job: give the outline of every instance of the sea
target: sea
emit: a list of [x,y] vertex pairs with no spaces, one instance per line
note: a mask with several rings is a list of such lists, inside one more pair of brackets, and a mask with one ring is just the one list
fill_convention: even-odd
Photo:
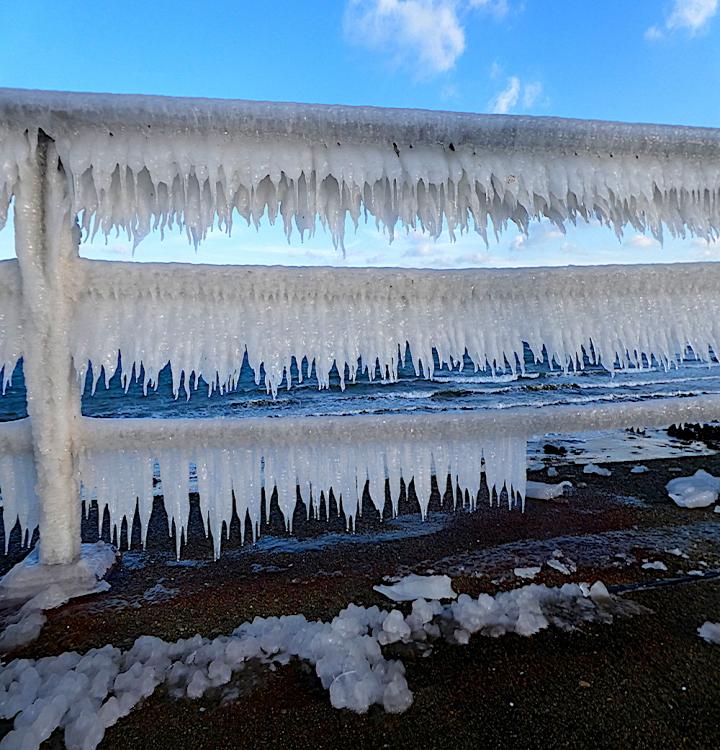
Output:
[[[508,409],[515,407],[547,407],[566,404],[585,405],[720,393],[720,366],[715,358],[710,363],[698,361],[689,350],[680,365],[666,370],[653,361],[642,367],[612,372],[586,361],[583,369],[566,373],[546,361],[537,364],[526,349],[524,373],[505,371],[493,375],[487,370],[477,370],[467,357],[462,368],[452,370],[437,363],[432,379],[414,371],[411,352],[407,349],[404,363],[395,381],[382,379],[378,370],[372,380],[365,373],[341,389],[337,370],[332,371],[330,389],[320,390],[312,368],[303,360],[301,383],[297,367],[293,365],[290,388],[285,381],[275,397],[268,393],[262,381],[256,384],[256,374],[245,360],[236,387],[224,393],[217,389],[210,393],[206,381],[190,378],[188,384],[189,396],[182,387],[177,397],[173,393],[169,366],[162,371],[156,388],[143,389],[142,378],[132,379],[127,390],[122,387],[120,366],[106,387],[102,376],[94,393],[91,387],[92,371],[88,375],[82,398],[82,411],[85,416],[108,418],[150,417],[157,418],[263,417],[267,418],[325,416],[377,415]],[[11,384],[0,399],[0,421],[10,421],[28,416],[21,361],[14,371]]]

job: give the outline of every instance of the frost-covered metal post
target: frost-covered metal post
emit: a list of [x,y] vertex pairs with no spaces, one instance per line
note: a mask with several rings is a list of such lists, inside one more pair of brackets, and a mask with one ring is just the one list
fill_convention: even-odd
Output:
[[15,201],[15,241],[22,286],[24,337],[24,374],[27,391],[27,410],[30,418],[37,479],[36,488],[39,500],[40,559],[43,564],[69,563],[79,558],[80,551],[80,515],[79,494],[75,468],[75,431],[80,418],[80,393],[72,365],[69,341],[71,303],[70,286],[73,262],[78,256],[78,235],[69,199],[66,180],[53,142],[41,132],[38,143],[27,162],[21,165]]

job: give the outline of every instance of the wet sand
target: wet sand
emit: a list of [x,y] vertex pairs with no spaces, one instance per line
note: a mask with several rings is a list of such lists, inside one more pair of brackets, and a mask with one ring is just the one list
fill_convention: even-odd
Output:
[[[103,748],[338,747],[350,742],[356,747],[562,747],[717,748],[720,744],[720,647],[703,643],[695,631],[707,619],[720,621],[720,516],[709,510],[679,510],[666,498],[665,482],[701,468],[720,475],[719,456],[647,460],[648,474],[630,474],[633,463],[611,464],[612,477],[584,475],[581,467],[551,457],[560,475],[549,480],[545,471],[530,472],[529,479],[554,482],[569,478],[576,487],[566,498],[550,502],[528,500],[525,513],[481,503],[477,511],[450,511],[452,495],[434,496],[427,523],[412,514],[384,523],[366,511],[355,535],[345,536],[338,520],[296,524],[292,538],[279,534],[228,552],[217,562],[209,561],[207,544],[191,536],[190,559],[177,564],[168,548],[128,553],[110,575],[111,591],[75,601],[51,613],[39,639],[16,654],[33,658],[112,643],[127,649],[139,634],[155,634],[171,641],[198,633],[208,637],[228,632],[252,617],[302,612],[309,618],[331,618],[349,602],[390,607],[390,603],[371,588],[386,576],[431,572],[452,574],[456,590],[474,594],[522,586],[512,568],[547,561],[558,548],[578,569],[567,576],[544,565],[536,581],[556,586],[568,581],[605,581],[611,589],[653,611],[606,625],[585,625],[573,632],[547,630],[529,638],[473,636],[468,647],[436,642],[429,657],[399,646],[415,701],[406,713],[392,717],[376,707],[364,716],[333,709],[311,667],[294,662],[273,672],[263,665],[244,670],[234,682],[241,696],[228,702],[211,693],[198,701],[170,699],[161,689],[106,733]],[[668,571],[642,569],[643,560],[664,562]],[[414,503],[412,490],[400,508],[408,514]],[[63,747],[58,732],[45,746]],[[271,512],[271,530],[281,531]],[[699,568],[704,576],[688,575]]]

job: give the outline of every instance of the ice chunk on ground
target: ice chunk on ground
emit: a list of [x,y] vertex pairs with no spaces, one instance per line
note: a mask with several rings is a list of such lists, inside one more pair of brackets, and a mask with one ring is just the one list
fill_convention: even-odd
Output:
[[666,484],[666,489],[670,497],[678,506],[688,508],[700,508],[709,506],[716,502],[720,488],[720,480],[700,468],[692,477],[679,477],[671,480]]
[[532,566],[528,567],[515,567],[514,572],[515,576],[526,579],[532,579],[536,577],[541,571],[541,567],[537,566]]
[[430,599],[454,599],[458,595],[453,591],[451,579],[445,575],[437,575],[425,576],[410,574],[393,585],[374,585],[374,590],[394,601],[410,601],[421,598]]
[[553,569],[565,575],[570,575],[571,571],[568,567],[557,559],[551,558],[547,560],[546,564]]
[[714,623],[707,620],[703,625],[698,628],[698,632],[699,636],[709,643],[717,645],[720,645],[720,623]]
[[556,477],[558,476],[558,472],[556,468],[552,466],[548,467],[547,472],[548,477]]
[[528,481],[526,487],[526,497],[534,499],[549,500],[563,495],[566,488],[571,489],[573,484],[567,480],[562,482],[555,484],[532,481]]
[[107,590],[110,586],[102,578],[117,560],[118,552],[113,546],[100,541],[94,544],[82,544],[81,557],[77,562],[66,565],[40,565],[37,546],[0,580],[0,602],[9,605],[24,603],[5,618],[4,630],[0,636],[0,652],[9,652],[36,639],[46,621],[43,611],[60,606],[73,598]]
[[630,473],[634,474],[638,474],[647,472],[649,471],[648,467],[647,467],[643,465],[638,465],[633,467],[630,471]]
[[585,474],[594,474],[602,476],[611,476],[612,472],[606,468],[600,467],[592,463],[584,465],[583,472]]
[[661,561],[654,561],[650,562],[645,562],[641,567],[647,570],[651,570],[668,571],[667,566]]

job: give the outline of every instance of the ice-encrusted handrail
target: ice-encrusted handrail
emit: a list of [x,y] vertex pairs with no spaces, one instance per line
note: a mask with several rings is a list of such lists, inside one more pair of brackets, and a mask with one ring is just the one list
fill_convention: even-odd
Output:
[[720,227],[720,131],[716,129],[511,116],[340,106],[31,91],[0,89],[0,153],[6,166],[0,175],[0,212],[13,193],[18,162],[31,154],[38,131],[52,137],[72,187],[72,206],[90,232],[123,228],[138,241],[155,227],[182,225],[196,243],[215,225],[230,229],[234,213],[253,223],[280,215],[286,230],[313,231],[317,220],[329,228],[335,242],[342,244],[347,218],[356,224],[363,215],[371,215],[392,235],[396,227],[421,228],[434,236],[474,228],[485,237],[489,227],[497,233],[510,221],[525,231],[530,220],[546,217],[561,227],[579,217],[612,225],[619,234],[627,223],[662,238],[663,224],[673,233],[715,237]]
[[[90,361],[95,379],[112,377],[121,351],[124,378],[143,369],[144,385],[157,384],[159,371],[170,361],[175,394],[201,375],[210,388],[231,388],[238,378],[245,354],[260,383],[262,372],[267,390],[275,395],[284,378],[289,388],[295,366],[300,376],[303,357],[322,387],[329,387],[331,368],[336,365],[342,387],[364,371],[373,379],[377,366],[382,379],[395,380],[408,344],[417,373],[433,376],[435,350],[441,365],[458,366],[466,353],[478,369],[524,371],[524,343],[538,362],[547,359],[564,370],[583,369],[584,357],[609,369],[647,366],[655,362],[666,368],[678,364],[689,345],[697,358],[710,360],[720,346],[720,263],[701,263],[551,268],[437,270],[356,268],[352,269],[217,266],[81,261],[74,277],[73,357],[82,382]],[[598,298],[603,300],[603,315],[598,315]]]
[[77,134],[84,129],[106,128],[146,133],[148,129],[157,128],[178,134],[196,132],[257,136],[288,136],[329,145],[334,140],[373,144],[467,146],[508,150],[536,151],[545,149],[563,153],[572,150],[601,153],[720,158],[720,128],[621,122],[540,116],[499,115],[416,109],[143,95],[63,92],[0,88],[0,121],[16,127],[34,125],[52,136]]
[[[427,512],[433,475],[442,493],[447,477],[461,491],[466,491],[473,507],[484,478],[491,495],[500,500],[504,487],[510,503],[525,496],[526,442],[531,436],[639,426],[646,427],[705,420],[720,417],[720,394],[681,399],[663,398],[641,403],[634,402],[594,405],[566,405],[545,409],[518,407],[470,413],[367,415],[348,417],[177,419],[109,419],[83,418],[78,426],[79,461],[78,471],[87,499],[96,498],[101,514],[106,508],[112,526],[119,531],[124,518],[130,528],[137,508],[144,539],[153,505],[154,465],[158,461],[166,512],[175,529],[178,549],[189,511],[188,492],[198,492],[202,518],[209,523],[217,556],[223,542],[223,522],[228,529],[235,511],[242,522],[248,513],[253,536],[258,533],[264,497],[266,518],[269,499],[276,489],[278,505],[290,527],[297,505],[297,490],[308,509],[313,507],[317,519],[322,504],[327,518],[330,490],[350,525],[362,508],[365,485],[377,512],[383,512],[388,481],[393,512],[397,513],[401,478],[407,488],[412,483],[423,515]],[[0,479],[5,507],[13,520],[6,524],[6,538],[17,514],[24,530],[38,518],[38,503],[29,486],[32,473],[28,420],[0,427]],[[195,482],[189,480],[190,466],[195,465]]]
[[471,441],[487,434],[528,437],[553,433],[574,433],[635,427],[657,427],[720,419],[720,393],[681,398],[657,398],[642,402],[635,401],[586,405],[560,405],[547,409],[535,407],[516,407],[468,412],[400,414],[337,416],[285,417],[281,420],[262,418],[230,418],[180,419],[130,418],[116,419],[83,417],[80,428],[83,445],[98,451],[109,445],[125,449],[141,449],[170,448],[174,445],[184,444],[191,448],[193,441],[220,446],[230,442],[242,448],[265,444],[286,448],[314,440],[322,440],[329,444],[401,443],[404,436],[427,435],[441,443],[444,436]]

